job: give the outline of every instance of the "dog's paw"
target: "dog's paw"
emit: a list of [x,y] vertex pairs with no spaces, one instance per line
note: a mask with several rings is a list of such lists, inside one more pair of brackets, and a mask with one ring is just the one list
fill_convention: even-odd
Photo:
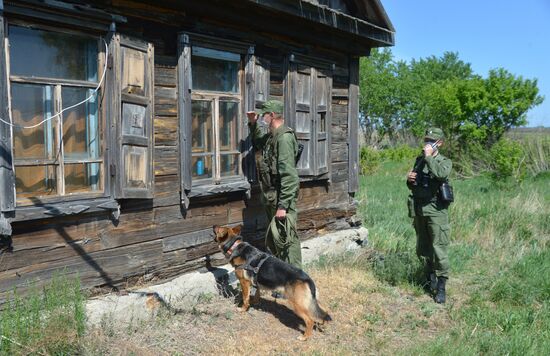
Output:
[[248,311],[249,307],[250,306],[243,306],[239,308],[239,312],[244,313]]
[[297,339],[297,340],[302,341],[307,341],[308,339],[309,338],[304,335],[300,335],[302,336],[298,336]]

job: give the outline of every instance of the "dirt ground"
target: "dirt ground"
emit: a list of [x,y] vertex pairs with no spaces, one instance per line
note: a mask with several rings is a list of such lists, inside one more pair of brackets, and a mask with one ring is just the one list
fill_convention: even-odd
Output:
[[436,305],[430,297],[415,289],[394,287],[377,280],[370,270],[359,270],[349,267],[336,267],[313,268],[307,271],[316,283],[321,304],[329,311],[333,319],[322,331],[316,329],[312,338],[305,342],[297,340],[304,330],[303,322],[287,308],[271,297],[269,293],[264,293],[259,304],[252,306],[248,312],[242,314],[237,307],[240,297],[228,298],[212,295],[204,295],[196,304],[187,306],[185,311],[175,314],[161,311],[152,321],[122,325],[115,325],[106,320],[100,327],[90,330],[85,338],[83,354],[142,355],[197,355],[201,354],[256,355],[314,354],[319,355],[350,354],[394,354],[402,352],[419,340],[428,340],[433,337],[438,329],[449,326],[449,311],[453,306],[452,301],[445,306]]

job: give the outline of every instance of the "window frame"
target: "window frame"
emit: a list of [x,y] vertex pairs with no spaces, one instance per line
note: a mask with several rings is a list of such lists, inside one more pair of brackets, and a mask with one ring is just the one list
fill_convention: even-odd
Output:
[[[249,171],[247,163],[251,151],[246,143],[248,134],[248,128],[244,120],[246,111],[254,110],[254,81],[253,77],[254,59],[254,48],[252,44],[192,33],[183,32],[178,34],[178,105],[180,160],[180,196],[182,206],[187,210],[191,198],[207,196],[232,192],[245,192],[249,198],[251,188],[248,177]],[[220,177],[220,181],[214,181],[215,175],[211,178],[197,180],[192,178],[192,102],[203,97],[215,100],[216,96],[231,98],[238,96],[240,101],[238,113],[238,140],[237,144],[239,157],[239,174],[228,177]],[[239,82],[239,93],[234,96],[227,92],[219,92],[198,90],[192,91],[192,69],[191,65],[192,51],[193,46],[209,49],[234,53],[240,55]],[[217,138],[219,134],[218,130],[214,130],[213,135]],[[218,144],[216,138],[214,144]]]
[[[200,101],[211,102],[212,114],[212,138],[213,140],[212,151],[199,154],[192,150],[191,157],[212,156],[213,158],[212,166],[214,171],[212,177],[200,178],[192,178],[194,186],[220,185],[225,181],[231,181],[236,180],[243,175],[242,160],[240,149],[226,151],[222,151],[220,136],[220,102],[230,102],[237,103],[238,107],[236,146],[239,147],[239,143],[243,140],[242,133],[242,117],[244,97],[244,80],[243,82],[244,72],[243,59],[241,54],[239,54],[240,58],[237,76],[237,80],[239,87],[237,92],[225,92],[197,89],[193,89],[191,84],[191,105],[196,101]],[[238,154],[238,173],[224,178],[221,174],[221,158],[222,154],[233,155]],[[193,57],[193,48],[191,50],[191,57]],[[204,48],[198,45],[193,47]]]
[[[48,196],[48,195],[18,198],[15,192],[15,206],[22,208],[42,204],[52,204],[70,201],[95,199],[105,197],[110,195],[109,185],[106,178],[107,174],[108,161],[106,151],[108,140],[106,133],[106,117],[104,113],[105,101],[105,88],[100,88],[96,95],[96,110],[98,131],[101,141],[98,149],[100,153],[97,159],[71,160],[65,160],[65,150],[61,139],[63,135],[63,114],[52,120],[56,122],[56,150],[60,150],[58,158],[52,160],[46,159],[16,159],[13,153],[14,146],[12,146],[12,159],[15,177],[15,167],[21,167],[55,165],[57,180],[57,195]],[[62,88],[79,88],[91,90],[96,88],[101,78],[101,74],[106,62],[104,45],[102,40],[103,36],[96,34],[88,34],[83,31],[79,31],[46,25],[18,19],[6,19],[4,25],[6,45],[9,49],[9,26],[16,26],[77,36],[83,38],[95,39],[98,43],[97,58],[97,75],[96,82],[58,78],[12,75],[10,71],[10,50],[6,49],[6,59],[10,118],[13,123],[11,93],[12,83],[42,86],[49,86],[53,87],[54,108],[53,112],[57,113],[63,108],[62,101]],[[101,163],[100,184],[102,188],[97,191],[69,193],[65,195],[65,177],[64,164]],[[12,142],[15,137],[12,128]]]

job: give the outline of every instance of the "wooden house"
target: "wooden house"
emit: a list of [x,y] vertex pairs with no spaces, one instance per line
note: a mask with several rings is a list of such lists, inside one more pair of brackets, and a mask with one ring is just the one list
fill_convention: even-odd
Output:
[[225,262],[212,242],[211,225],[244,223],[244,237],[261,245],[266,221],[259,199],[254,154],[249,141],[245,112],[261,106],[269,97],[284,101],[286,123],[294,128],[305,149],[297,166],[302,180],[299,199],[299,231],[302,238],[314,236],[320,229],[333,230],[349,226],[346,220],[356,212],[353,197],[358,188],[358,91],[359,57],[368,55],[371,48],[394,44],[394,30],[379,0],[257,0],[143,1],[121,0],[74,1],[42,0],[0,0],[0,138],[0,304],[14,287],[25,289],[29,282],[44,283],[57,271],[79,276],[84,287],[121,287],[140,281],[169,278],[181,273]]

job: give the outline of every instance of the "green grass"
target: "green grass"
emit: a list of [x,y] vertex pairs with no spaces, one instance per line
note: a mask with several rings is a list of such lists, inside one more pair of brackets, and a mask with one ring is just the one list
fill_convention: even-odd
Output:
[[[448,288],[450,297],[447,306],[451,323],[438,331],[434,341],[418,340],[416,348],[403,350],[403,354],[500,355],[532,355],[545,354],[550,348],[550,176],[544,172],[517,184],[511,182],[496,184],[488,175],[466,180],[452,180],[456,198],[450,209],[452,235],[449,250],[451,265],[451,277]],[[375,174],[361,177],[360,199],[359,211],[369,232],[370,243],[386,257],[374,263],[374,273],[382,281],[408,289],[417,289],[421,267],[415,256],[415,232],[407,215],[406,198],[409,193],[404,181],[411,162],[384,162]]]
[[9,301],[0,312],[0,354],[54,354],[58,355],[65,354],[75,354],[78,350],[78,341],[85,331],[85,299],[81,291],[79,279],[69,279],[62,275],[56,275],[50,282],[41,289],[33,285],[29,286],[30,290],[22,298],[16,289]]

